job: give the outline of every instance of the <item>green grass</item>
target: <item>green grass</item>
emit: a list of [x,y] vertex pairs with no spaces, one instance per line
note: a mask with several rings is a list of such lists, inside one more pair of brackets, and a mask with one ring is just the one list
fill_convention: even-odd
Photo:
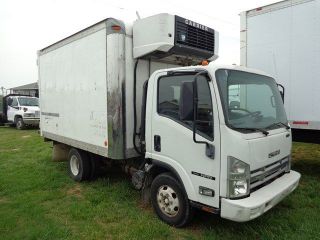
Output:
[[294,143],[292,168],[302,173],[301,183],[296,191],[274,208],[258,219],[247,223],[236,223],[222,219],[218,216],[197,212],[193,221],[187,228],[181,229],[170,227],[159,220],[151,208],[142,206],[139,200],[139,193],[131,188],[127,177],[120,174],[110,174],[93,182],[75,183],[67,175],[67,167],[66,163],[51,162],[51,148],[49,143],[45,143],[35,130],[18,131],[12,128],[0,127],[0,239],[137,239],[302,239],[320,239],[320,193],[320,145]]

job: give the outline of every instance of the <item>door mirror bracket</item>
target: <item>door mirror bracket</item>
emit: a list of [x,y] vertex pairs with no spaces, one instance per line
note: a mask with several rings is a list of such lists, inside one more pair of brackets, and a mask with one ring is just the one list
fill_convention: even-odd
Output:
[[279,89],[280,87],[279,91],[283,102],[284,104],[284,101],[285,89],[283,85],[278,83],[277,85]]
[[196,74],[195,73],[194,80],[191,82],[183,82],[181,86],[180,95],[180,102],[179,106],[180,120],[185,121],[192,121],[193,123],[193,141],[196,143],[202,144],[206,144],[206,156],[212,159],[214,159],[215,155],[215,149],[213,145],[205,141],[200,141],[196,140],[196,130],[198,110],[198,97],[197,80],[198,76],[207,74],[207,71],[201,71]]
[[215,157],[215,149],[214,145],[207,143],[206,144],[206,156],[212,159],[216,158]]
[[193,140],[195,143],[204,144],[206,145],[206,156],[212,159],[214,159],[215,155],[215,149],[213,145],[205,141],[198,141],[196,138],[196,130],[198,110],[198,97],[197,80],[198,76],[202,75],[207,74],[207,71],[201,71],[194,76],[193,85]]

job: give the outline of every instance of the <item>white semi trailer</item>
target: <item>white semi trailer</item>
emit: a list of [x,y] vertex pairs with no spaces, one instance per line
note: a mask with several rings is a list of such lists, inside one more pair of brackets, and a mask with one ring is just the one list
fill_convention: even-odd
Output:
[[[241,40],[241,65],[243,66],[261,69],[275,77],[285,88],[285,92],[284,103],[289,122],[292,128],[296,130],[294,133],[302,133],[301,129],[308,130],[303,132],[313,135],[311,130],[320,130],[320,113],[318,104],[320,101],[320,83],[319,78],[320,70],[319,66],[320,60],[319,54],[320,50],[320,0],[288,0],[246,11],[241,13],[241,28],[240,32]],[[316,131],[317,138],[319,142],[319,131]]]
[[150,200],[158,216],[167,223],[179,227],[185,225],[191,217],[193,208],[199,208],[231,220],[242,222],[256,218],[274,206],[297,187],[301,174],[290,170],[291,152],[291,135],[279,90],[274,79],[260,71],[237,66],[223,66],[200,64],[205,58],[209,61],[217,59],[218,41],[218,32],[208,27],[181,17],[168,14],[160,14],[128,23],[118,19],[108,18],[38,52],[39,86],[41,113],[41,135],[47,140],[53,141],[53,160],[69,160],[69,174],[76,182],[91,178],[97,164],[103,160],[134,165],[126,168],[131,173],[134,186],[142,192],[144,197]]

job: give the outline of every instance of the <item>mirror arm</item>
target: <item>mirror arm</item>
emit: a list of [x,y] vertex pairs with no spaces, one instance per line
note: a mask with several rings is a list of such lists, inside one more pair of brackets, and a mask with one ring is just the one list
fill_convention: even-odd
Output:
[[282,94],[280,90],[280,92],[281,98],[282,96],[282,100],[284,103],[285,88],[282,84],[277,83],[277,86],[281,88],[282,90]]
[[206,145],[206,156],[210,158],[214,159],[215,154],[215,150],[214,146],[205,141],[200,141],[196,140],[196,127],[197,123],[198,107],[198,97],[197,84],[197,80],[198,76],[205,74],[207,74],[207,71],[201,71],[194,76],[193,87],[193,91],[194,95],[193,100],[194,111],[193,116],[193,140],[195,143],[204,144]]

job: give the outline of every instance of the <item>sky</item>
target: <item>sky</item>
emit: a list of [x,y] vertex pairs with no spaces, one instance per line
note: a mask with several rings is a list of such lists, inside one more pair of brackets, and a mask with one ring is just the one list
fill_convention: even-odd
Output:
[[38,75],[36,62],[37,58],[37,50],[41,49],[82,29],[108,17],[125,18],[134,21],[136,17],[137,10],[141,18],[164,12],[181,16],[195,21],[219,31],[219,59],[215,62],[223,64],[239,64],[240,60],[240,20],[239,13],[248,10],[276,2],[275,0],[219,0],[203,0],[199,1],[193,0],[164,0],[158,1],[134,0],[117,0],[113,1],[107,0],[0,0],[0,87],[10,88],[38,81]]

